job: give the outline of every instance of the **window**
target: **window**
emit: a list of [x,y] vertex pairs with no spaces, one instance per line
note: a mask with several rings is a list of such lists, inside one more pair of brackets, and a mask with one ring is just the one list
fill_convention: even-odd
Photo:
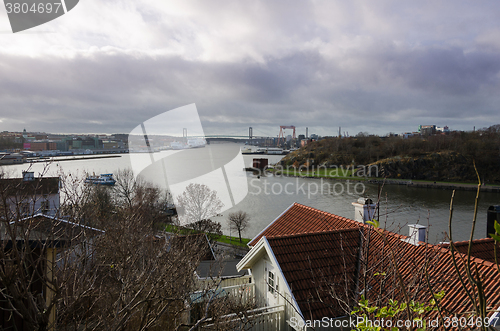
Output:
[[273,272],[269,271],[268,274],[268,291],[272,293],[274,293],[275,289],[275,274]]
[[41,202],[41,207],[40,209],[42,214],[48,214],[50,210],[50,202],[51,201],[45,200]]
[[30,203],[22,203],[20,207],[20,211],[21,217],[25,217],[29,216]]

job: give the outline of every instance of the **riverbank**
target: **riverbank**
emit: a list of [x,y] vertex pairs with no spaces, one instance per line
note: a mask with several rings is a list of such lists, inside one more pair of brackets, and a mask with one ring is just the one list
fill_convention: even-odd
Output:
[[[415,180],[383,179],[371,177],[364,177],[356,176],[355,170],[350,169],[331,171],[329,174],[328,169],[320,169],[317,171],[310,171],[280,170],[272,173],[277,176],[297,177],[306,178],[324,178],[341,181],[346,181],[346,180],[362,182],[367,182],[375,184],[392,185],[402,185],[420,188],[429,188],[438,189],[457,190],[476,191],[478,186],[473,183],[467,183],[435,181]],[[480,189],[483,192],[489,192],[500,193],[500,186],[496,185],[482,185]],[[342,171],[341,175],[337,174]]]
[[41,158],[43,159],[37,158],[28,159],[27,158],[26,163],[33,163],[54,162],[68,161],[85,160],[98,159],[113,158],[117,158],[122,156],[120,155],[97,155],[95,156],[75,156],[71,157],[51,158]]
[[[367,182],[374,183],[384,183],[384,185],[404,185],[413,187],[438,189],[457,190],[476,191],[478,186],[477,184],[467,183],[460,183],[438,182],[423,181],[399,180],[387,180],[371,179]],[[500,186],[488,185],[481,185],[480,191],[485,192],[489,192],[500,193]]]

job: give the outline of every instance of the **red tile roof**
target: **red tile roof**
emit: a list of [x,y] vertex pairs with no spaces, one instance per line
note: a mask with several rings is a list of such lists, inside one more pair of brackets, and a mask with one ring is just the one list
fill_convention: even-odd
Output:
[[[377,304],[377,300],[383,303],[390,299],[403,300],[403,293],[395,272],[394,263],[392,263],[392,251],[407,292],[411,299],[423,303],[428,302],[432,297],[427,281],[426,272],[433,292],[446,291],[441,305],[447,310],[446,316],[472,311],[473,305],[462,285],[459,276],[465,281],[467,290],[473,292],[465,270],[466,255],[456,251],[455,255],[458,271],[454,267],[452,254],[449,250],[435,245],[423,244],[416,246],[404,242],[400,240],[402,236],[389,232],[383,232],[388,241],[383,240],[383,237],[373,230],[368,250],[367,269],[369,276],[367,280],[368,286],[365,292],[368,299]],[[482,279],[486,295],[487,306],[497,309],[500,305],[500,294],[498,290],[500,283],[500,274],[494,264],[472,256],[471,261],[473,271],[477,267]],[[374,276],[376,272],[386,272],[386,276]],[[428,314],[432,317],[436,317],[437,312],[433,311]]]
[[[495,263],[494,250],[494,245],[495,241],[491,238],[485,238],[481,239],[473,240],[472,243],[471,255],[489,262]],[[468,251],[469,241],[463,241],[461,242],[455,242],[454,246],[457,251],[466,255]],[[499,262],[500,260],[500,247],[497,243],[497,251]],[[439,245],[445,248],[449,248],[449,243],[444,244]]]
[[[299,307],[304,314],[306,319],[320,319],[325,316],[343,316],[349,311],[349,300],[353,295],[355,288],[355,279],[360,241],[360,231],[354,228],[327,232],[295,235],[269,238],[268,241]],[[336,300],[332,295],[332,291],[337,293],[343,300]]]
[[[426,303],[432,298],[432,294],[443,290],[446,294],[442,301],[446,316],[472,311],[474,306],[466,292],[474,293],[465,271],[466,255],[456,251],[453,256],[448,249],[440,246],[423,243],[417,246],[401,241],[407,237],[387,231],[376,231],[373,227],[295,203],[251,242],[255,243],[264,234],[269,241],[277,260],[306,319],[322,316],[337,317],[345,302],[352,302],[358,300],[360,294],[364,294],[373,305],[386,305],[389,299],[404,300],[403,287],[411,300]],[[494,309],[500,308],[500,274],[495,264],[473,256],[471,261],[474,278],[476,267],[482,280],[486,295],[487,306]],[[489,239],[478,241],[476,255],[481,255],[483,245],[487,246]],[[336,295],[326,288],[327,272]],[[397,271],[401,275],[405,287],[400,286]],[[359,279],[357,292],[354,288],[354,279]],[[437,311],[430,311],[429,317],[437,317]],[[458,273],[454,265],[453,257],[455,257]],[[362,250],[360,255],[356,253],[360,246]],[[463,243],[458,243],[458,247],[465,247]],[[464,290],[460,276],[466,285]],[[345,293],[352,296],[348,301]],[[335,298],[339,301],[335,303],[330,299]],[[360,262],[360,269],[354,268]],[[348,274],[348,278],[340,277]],[[348,290],[341,293],[342,288]]]
[[273,222],[253,239],[251,241],[248,245],[253,246],[259,241],[262,236],[270,237],[306,233],[311,233],[336,230],[336,229],[353,228],[358,228],[361,223],[346,218],[312,208],[298,203],[295,203],[290,207]]

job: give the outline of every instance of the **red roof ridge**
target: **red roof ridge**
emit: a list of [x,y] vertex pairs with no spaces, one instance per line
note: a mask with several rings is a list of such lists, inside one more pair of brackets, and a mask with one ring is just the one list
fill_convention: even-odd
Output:
[[359,228],[341,228],[343,229],[326,230],[315,232],[307,232],[292,234],[288,234],[269,236],[262,236],[264,237],[268,240],[288,238],[292,238],[304,236],[310,236],[323,235],[331,233],[339,233],[355,231],[359,231]]
[[[438,251],[444,254],[451,255],[452,251],[446,247],[444,247],[439,244],[433,244],[422,242],[421,242],[422,247],[424,245],[429,246],[437,251]],[[474,262],[490,267],[494,266],[495,264],[486,260],[470,255],[470,259],[473,263]],[[463,258],[467,259],[467,254],[462,253],[458,250],[454,250],[453,253],[461,255]],[[482,238],[485,239],[489,239],[487,238]],[[483,239],[478,239],[481,240]]]
[[[472,242],[473,244],[477,244],[485,242],[490,242],[494,240],[491,238],[482,238],[480,239],[476,239],[472,240]],[[469,244],[469,240],[464,240],[466,241],[461,241],[453,242],[454,246],[468,245]],[[447,244],[442,244],[444,245],[448,245],[451,243],[445,243]]]

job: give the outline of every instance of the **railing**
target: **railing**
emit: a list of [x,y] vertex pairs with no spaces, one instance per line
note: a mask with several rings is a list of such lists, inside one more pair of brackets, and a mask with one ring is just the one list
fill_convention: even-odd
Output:
[[[286,326],[284,313],[285,309],[284,305],[278,305],[280,306],[265,307],[247,311],[243,314],[230,314],[221,317],[225,324],[231,325],[232,328],[236,330],[263,331],[271,330],[276,331],[280,331],[285,330],[285,326]],[[212,324],[207,324],[201,328],[205,330],[210,330],[216,325]]]
[[[220,282],[220,288],[224,288],[228,287],[246,285],[250,285],[252,276],[248,275],[245,276],[232,278],[228,278],[224,279]],[[198,289],[201,290],[205,288],[213,287],[217,282],[216,280],[209,278],[207,279],[198,279]]]
[[233,297],[235,297],[240,298],[242,303],[246,303],[250,301],[254,301],[255,293],[255,284],[253,283],[249,283],[247,284],[230,286],[222,288],[224,292]]

